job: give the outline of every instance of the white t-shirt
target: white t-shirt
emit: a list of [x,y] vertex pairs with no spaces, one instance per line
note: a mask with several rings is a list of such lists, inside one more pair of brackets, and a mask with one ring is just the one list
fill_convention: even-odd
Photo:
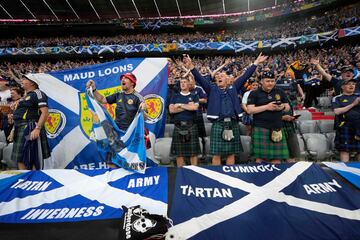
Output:
[[246,106],[248,99],[248,97],[250,93],[252,90],[245,92],[242,99],[242,104],[245,104]]

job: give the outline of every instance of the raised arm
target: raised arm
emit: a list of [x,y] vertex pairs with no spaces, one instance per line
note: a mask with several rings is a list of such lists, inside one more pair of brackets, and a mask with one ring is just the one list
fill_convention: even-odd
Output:
[[234,84],[238,92],[241,88],[243,84],[246,80],[250,78],[255,71],[258,65],[262,63],[268,58],[267,56],[263,56],[261,52],[254,62],[246,71],[246,72],[235,80]]
[[327,81],[331,81],[332,77],[330,74],[326,73],[326,72],[322,67],[320,64],[319,60],[317,59],[312,59],[311,58],[310,63],[315,66],[315,68]]
[[184,64],[186,68],[191,70],[191,74],[192,73],[194,77],[196,82],[204,89],[208,95],[211,90],[211,86],[210,82],[209,82],[205,79],[203,77],[194,66],[194,65],[191,60],[191,58],[187,55],[185,55],[183,59],[184,59]]

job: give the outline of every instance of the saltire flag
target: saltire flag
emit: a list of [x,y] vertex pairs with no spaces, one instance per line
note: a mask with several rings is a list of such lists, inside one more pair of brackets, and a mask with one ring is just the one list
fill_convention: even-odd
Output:
[[[54,168],[85,169],[106,168],[105,155],[97,150],[96,142],[90,139],[90,135],[92,128],[92,117],[90,112],[86,103],[86,82],[91,79],[95,81],[97,89],[102,95],[107,96],[121,90],[120,75],[131,72],[137,77],[138,81],[135,89],[143,96],[147,107],[145,126],[149,131],[150,139],[154,142],[157,137],[162,137],[164,132],[166,117],[165,101],[167,93],[167,89],[168,67],[166,58],[133,58],[93,65],[67,70],[47,73],[31,74],[26,75],[31,79],[35,79],[40,83],[39,88],[48,96],[49,116],[45,124],[52,153],[51,159],[45,160],[45,169]],[[106,108],[113,118],[115,115],[115,106],[107,105]],[[148,156],[153,159],[153,148],[147,151]]]
[[170,211],[170,217],[175,225],[168,232],[168,239],[257,239],[315,239],[319,240],[342,239],[360,239],[360,193],[346,184],[335,176],[331,176],[317,165],[309,162],[299,162],[292,165],[288,164],[273,165],[269,164],[222,166],[199,167],[195,166],[189,166],[177,169],[174,193]]
[[120,219],[123,215],[122,205],[128,207],[139,205],[152,214],[167,215],[168,181],[167,168],[156,167],[154,168],[148,168],[144,174],[137,173],[128,171],[124,169],[116,169],[110,170],[106,169],[90,170],[81,169],[77,170],[60,169],[56,169],[37,171],[29,171],[8,177],[0,179],[0,223],[50,223],[73,222],[108,219]]
[[338,173],[358,188],[360,189],[360,163],[356,162],[348,163],[344,163],[338,162],[340,163],[328,162],[323,162],[325,165]]
[[98,103],[92,94],[92,90],[91,88],[87,91],[86,98],[87,105],[92,115],[92,130],[90,136],[92,140],[95,140],[99,151],[105,154],[107,162],[111,162],[119,167],[138,172],[143,173],[145,172],[147,159],[144,135],[144,120],[143,111],[139,110],[132,122],[126,131],[126,132],[119,129],[110,115],[102,105]]
[[338,30],[333,30],[335,31],[332,31],[321,33],[318,34],[318,39],[321,47],[324,43],[325,43],[329,41],[338,41]]

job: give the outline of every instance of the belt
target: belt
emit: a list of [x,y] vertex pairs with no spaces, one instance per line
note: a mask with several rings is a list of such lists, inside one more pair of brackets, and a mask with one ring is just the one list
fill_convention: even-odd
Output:
[[175,124],[179,126],[187,126],[193,124],[193,121],[176,121]]

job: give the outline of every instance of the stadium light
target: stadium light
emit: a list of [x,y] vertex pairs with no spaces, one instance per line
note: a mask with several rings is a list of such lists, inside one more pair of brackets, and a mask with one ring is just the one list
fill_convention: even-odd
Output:
[[43,0],[43,1],[45,4],[56,18],[58,21],[59,19],[52,9],[46,1],[47,0]]
[[159,17],[161,17],[161,14],[158,7],[156,0],[154,0],[154,3],[156,7]]
[[67,3],[71,9],[78,19],[80,19],[80,18],[72,6],[68,0],[66,0]]
[[32,16],[35,20],[36,18],[36,17],[25,4],[22,0],[19,1],[22,3],[22,4]]
[[176,2],[176,3],[179,13],[180,18],[182,16],[179,5],[177,0],[175,0]]
[[112,0],[110,0],[111,3],[119,19],[121,18],[121,17],[114,4]]
[[0,6],[8,16],[12,19],[14,19],[10,13],[0,4]]
[[88,0],[89,3],[97,16],[100,21],[101,18],[97,12],[91,1],[92,0]]
[[135,3],[135,0],[132,0],[132,2],[134,6],[139,18],[141,18],[141,16]]

